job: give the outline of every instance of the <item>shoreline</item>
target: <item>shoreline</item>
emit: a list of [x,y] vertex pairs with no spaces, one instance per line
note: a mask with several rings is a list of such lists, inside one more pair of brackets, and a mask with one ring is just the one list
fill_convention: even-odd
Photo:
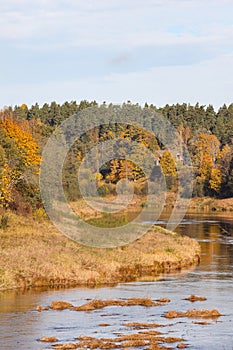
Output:
[[[230,198],[220,199],[212,197],[194,197],[190,199],[188,207],[187,212],[195,211],[199,211],[204,213],[223,212],[233,212],[233,197]],[[81,199],[70,203],[71,208],[78,213],[85,219],[95,218],[99,218],[102,216],[92,208],[88,207],[84,201]],[[141,210],[145,204],[147,200],[147,196],[134,196],[131,202],[127,207],[127,212],[135,212]],[[166,196],[166,200],[164,206],[164,210],[172,209],[176,202],[177,195],[173,192],[167,192]],[[181,197],[180,202],[180,209],[186,208],[187,204],[187,199]],[[106,201],[106,205],[116,198],[113,196],[107,196],[102,199]],[[120,210],[121,204],[124,205],[124,203],[118,203],[118,208],[116,205],[116,209]],[[121,211],[124,212],[124,210]]]
[[10,213],[10,227],[6,230],[0,230],[0,291],[41,287],[55,288],[60,287],[98,287],[106,285],[114,285],[124,282],[131,282],[146,276],[155,277],[163,273],[176,272],[197,265],[200,260],[200,246],[195,240],[185,236],[183,237],[158,226],[154,226],[142,237],[126,246],[109,249],[85,247],[69,239],[57,231],[50,221],[44,219],[39,222],[30,217],[20,216]]

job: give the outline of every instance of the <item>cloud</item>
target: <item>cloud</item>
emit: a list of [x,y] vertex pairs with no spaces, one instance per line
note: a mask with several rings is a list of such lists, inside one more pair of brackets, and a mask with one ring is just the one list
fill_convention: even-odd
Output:
[[[91,0],[83,1],[75,0],[36,0],[32,2],[28,0],[1,0],[0,5],[0,23],[1,27],[0,38],[7,40],[13,40],[19,45],[19,40],[29,39],[28,45],[36,41],[47,38],[52,40],[55,46],[62,41],[64,46],[90,46],[113,45],[131,46],[167,44],[195,41],[208,41],[208,36],[205,32],[205,24],[209,22],[212,16],[214,23],[218,23],[218,18],[224,10],[217,0],[213,1],[210,7],[208,2],[196,0],[189,1],[185,0],[142,0],[117,0],[99,0],[98,2]],[[183,24],[183,32],[178,34],[168,30],[172,26]],[[196,29],[195,26],[203,26],[203,33]],[[224,11],[225,18],[230,9]],[[224,2],[229,4],[227,0]]]
[[[55,50],[59,56],[59,50],[69,50],[73,48],[85,51],[85,48],[92,48],[94,53],[98,48],[103,48],[103,60],[115,66],[124,66],[132,59],[138,61],[136,57],[142,57],[142,53],[138,55],[138,49],[149,51],[148,46],[160,52],[162,47],[169,54],[174,54],[174,47],[189,55],[191,45],[205,55],[202,59],[207,59],[211,56],[221,54],[232,49],[229,43],[233,42],[233,30],[231,22],[227,22],[230,10],[224,9],[217,0],[213,0],[210,7],[208,1],[194,0],[136,0],[97,0],[85,0],[36,0],[32,2],[28,0],[1,0],[0,5],[1,14],[0,19],[0,41],[18,49],[48,52],[51,56],[51,51]],[[224,5],[233,8],[229,0],[223,0]],[[106,51],[110,52],[112,50],[111,54],[104,57]],[[226,22],[221,22],[224,13]]]
[[185,102],[194,104],[198,101],[202,104],[213,104],[217,108],[225,103],[232,103],[232,97],[233,83],[232,79],[233,71],[233,54],[227,54],[211,60],[193,65],[174,67],[155,68],[143,71],[121,74],[110,74],[103,77],[86,78],[78,80],[61,80],[54,83],[39,83],[35,82],[26,84],[22,83],[14,86],[0,86],[1,96],[1,101],[5,101],[5,104],[21,104],[24,102],[30,104],[37,102],[41,104],[55,100],[61,102],[68,100],[78,100],[85,99],[110,102],[119,103],[129,100],[143,104],[146,102],[161,106],[167,103],[181,103]]
[[120,65],[125,63],[129,61],[131,56],[130,55],[129,53],[122,53],[118,55],[117,55],[110,60],[110,64],[115,65]]
[[[95,94],[104,100],[110,99],[127,100],[133,97],[139,100],[140,96],[147,100],[146,96],[155,91],[155,96],[161,96],[163,89],[163,82],[170,79],[169,85],[175,90],[168,89],[168,96],[175,96],[176,90],[182,96],[186,96],[192,87],[184,85],[184,78],[191,77],[191,85],[196,86],[197,75],[202,82],[201,73],[207,91],[201,88],[202,95],[208,97],[208,91],[212,91],[217,101],[224,92],[228,96],[229,91],[220,90],[216,96],[210,83],[205,82],[208,72],[212,72],[222,88],[232,87],[226,72],[232,73],[229,62],[232,58],[233,47],[232,0],[214,0],[210,3],[206,0],[90,0],[0,0],[0,43],[3,54],[0,59],[2,90],[2,101],[10,95],[17,101],[20,95],[23,100],[35,97],[46,100],[54,99],[64,94],[57,85],[66,86],[69,93],[73,96],[72,86],[78,93],[77,99],[81,96],[88,98],[95,98]],[[12,87],[7,96],[4,91],[6,86]],[[22,90],[17,88],[23,81]],[[193,88],[193,97],[198,91]],[[43,83],[51,88],[45,88]],[[226,64],[226,57],[230,58]],[[144,78],[148,85],[144,84]]]
[[115,96],[115,100],[122,101],[129,99],[135,102],[143,103],[146,101],[160,106],[170,102],[170,104],[179,102],[196,103],[197,101],[203,104],[212,104],[218,107],[226,103],[232,103],[232,97],[233,83],[232,79],[233,71],[233,54],[226,54],[204,62],[199,62],[194,65],[162,67],[154,68],[144,71],[125,74],[112,74],[105,78],[105,82],[108,86],[107,90],[109,95]]

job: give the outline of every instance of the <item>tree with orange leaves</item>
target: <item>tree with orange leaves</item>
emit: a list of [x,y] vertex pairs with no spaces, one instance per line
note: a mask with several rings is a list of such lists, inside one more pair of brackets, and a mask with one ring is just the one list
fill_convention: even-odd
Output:
[[0,121],[0,127],[4,130],[6,137],[8,137],[14,141],[17,145],[18,149],[19,149],[22,160],[25,166],[38,166],[40,163],[39,147],[37,143],[33,137],[32,136],[27,126],[22,127],[24,126],[19,125],[12,120],[12,119],[8,117],[4,121]]
[[167,149],[163,154],[161,158],[160,163],[161,168],[166,180],[166,182],[168,189],[174,189],[175,184],[176,186],[177,176],[177,171],[176,164],[171,154]]
[[217,159],[220,149],[220,143],[216,136],[211,134],[200,133],[195,143],[195,150],[194,163],[196,171],[196,177],[195,181],[196,187],[196,194],[201,196],[210,194],[213,189],[216,193],[220,190],[221,184],[221,173],[218,168],[216,164]]
[[196,152],[196,163],[201,163],[202,161],[203,156],[207,154],[210,156],[212,161],[215,162],[220,149],[220,143],[216,136],[212,134],[210,134],[200,133],[197,139],[195,144]]
[[209,184],[210,182],[210,188],[216,192],[216,193],[220,193],[219,192],[221,188],[222,181],[222,177],[221,170],[217,168],[213,168],[211,172],[210,179]]
[[[27,181],[34,175],[39,173],[39,166],[40,162],[39,147],[36,141],[32,136],[26,124],[24,125],[20,125],[10,118],[8,117],[5,119],[0,121],[0,142],[3,155],[1,164],[0,183],[0,206],[7,207],[14,200],[12,195],[13,191],[20,182]],[[35,185],[34,191],[37,190]]]

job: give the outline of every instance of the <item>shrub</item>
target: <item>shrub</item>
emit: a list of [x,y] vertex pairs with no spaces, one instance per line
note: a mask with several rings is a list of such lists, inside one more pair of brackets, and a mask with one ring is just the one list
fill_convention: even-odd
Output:
[[0,229],[3,229],[4,230],[8,228],[8,226],[9,216],[7,214],[3,214],[1,215],[0,224]]
[[108,183],[109,184],[104,184],[98,187],[97,191],[100,196],[103,197],[104,197],[111,194],[115,195],[116,193],[116,186],[114,184]]
[[39,208],[35,210],[34,210],[33,214],[33,218],[38,221],[45,220],[43,219],[47,218],[47,216],[46,212],[44,208]]

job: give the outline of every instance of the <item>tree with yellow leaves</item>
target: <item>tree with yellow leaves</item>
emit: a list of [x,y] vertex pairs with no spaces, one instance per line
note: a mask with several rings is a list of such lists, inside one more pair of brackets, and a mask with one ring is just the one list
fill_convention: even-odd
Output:
[[41,158],[39,154],[39,147],[37,143],[33,137],[28,129],[21,126],[15,123],[12,119],[8,117],[4,120],[0,122],[0,126],[4,131],[6,136],[13,140],[16,143],[20,153],[20,155],[25,166],[38,166],[40,163]]
[[7,160],[5,160],[5,162],[1,172],[0,179],[0,207],[4,207],[7,208],[12,200],[12,186],[11,175],[10,177],[11,170],[7,162]]
[[214,164],[213,163],[211,155],[208,153],[204,153],[202,157],[202,158],[199,169],[199,175],[203,181],[209,181],[212,169]]
[[[20,183],[21,189],[27,187],[28,182],[32,181],[32,176],[39,173],[40,156],[39,153],[39,147],[36,141],[32,136],[26,124],[24,125],[19,125],[9,117],[0,121],[0,143],[4,156],[0,168],[1,171],[0,176],[0,204],[2,207],[6,207],[14,201],[13,195],[13,191]],[[33,190],[34,194],[38,190],[37,185],[33,185]]]
[[212,161],[215,162],[220,149],[220,143],[216,136],[212,134],[210,134],[200,133],[195,144],[196,151],[196,155],[195,159],[197,164],[201,164],[203,156],[207,154],[210,156]]
[[222,181],[222,177],[221,170],[217,168],[213,168],[211,172],[210,179],[209,184],[210,182],[210,188],[216,192],[216,193],[220,193],[219,192],[221,188]]
[[163,173],[165,177],[170,177],[168,176],[176,177],[177,174],[175,161],[174,160],[169,151],[166,150],[163,154],[160,161],[160,165],[162,168]]
[[200,196],[207,195],[211,194],[214,190],[216,194],[220,189],[221,185],[221,172],[219,168],[216,163],[220,149],[220,143],[215,135],[211,134],[200,133],[195,143],[195,150],[194,163],[196,171],[196,177],[195,182],[196,186],[196,194]]
[[124,179],[132,180],[134,177],[134,172],[136,168],[134,164],[131,161],[123,159],[114,159],[110,161],[110,172],[107,177],[107,180],[113,183],[116,183],[121,180]]
[[163,154],[160,161],[160,165],[162,169],[162,171],[165,177],[168,189],[172,189],[176,184],[177,177],[177,173],[176,164],[170,152],[166,150]]

